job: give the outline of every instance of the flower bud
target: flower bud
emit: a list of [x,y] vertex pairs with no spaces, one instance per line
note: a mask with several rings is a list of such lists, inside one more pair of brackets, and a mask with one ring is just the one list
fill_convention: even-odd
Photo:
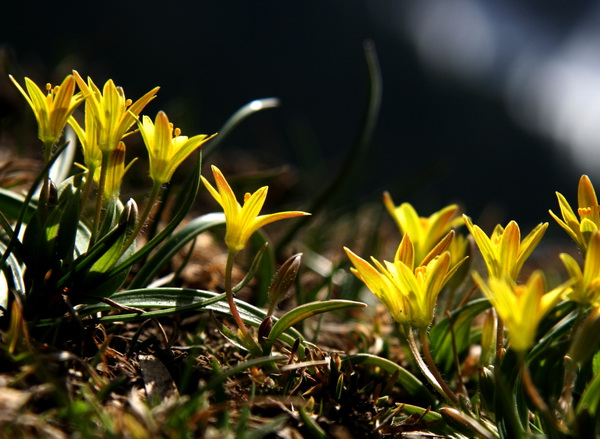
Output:
[[268,316],[264,319],[259,327],[258,333],[258,337],[259,343],[264,344],[262,343],[266,342],[271,330],[273,325],[272,321],[272,317],[270,315],[266,315]]
[[275,307],[279,302],[285,298],[288,291],[292,284],[295,280],[300,266],[302,253],[298,253],[289,258],[281,265],[269,287],[268,291],[269,307],[267,315],[272,315]]
[[121,214],[119,222],[121,224],[125,223],[127,228],[127,232],[128,236],[134,229],[136,224],[138,213],[138,208],[136,203],[134,199],[130,198],[127,202]]

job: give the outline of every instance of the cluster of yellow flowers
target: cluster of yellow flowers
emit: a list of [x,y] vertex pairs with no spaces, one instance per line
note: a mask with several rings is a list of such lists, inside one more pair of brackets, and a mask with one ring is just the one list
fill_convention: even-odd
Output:
[[459,218],[457,205],[451,205],[427,217],[419,217],[414,208],[408,203],[395,207],[388,194],[384,194],[384,203],[397,224],[403,236],[393,262],[380,263],[374,257],[371,264],[345,248],[346,252],[354,266],[351,270],[386,306],[396,321],[424,330],[433,322],[436,299],[444,286],[466,258],[466,241],[463,236],[459,240],[452,229],[464,223],[480,252],[487,268],[487,282],[476,270],[472,274],[475,282],[490,301],[511,335],[510,347],[516,351],[526,351],[533,345],[537,328],[541,320],[561,299],[574,301],[584,306],[600,306],[600,209],[594,189],[588,177],[584,175],[579,182],[577,217],[563,195],[557,193],[562,219],[550,211],[551,215],[567,232],[578,246],[584,257],[583,270],[574,258],[566,254],[559,255],[570,277],[567,281],[547,292],[544,274],[539,270],[532,273],[526,283],[518,284],[518,277],[525,262],[539,243],[548,227],[548,223],[539,224],[523,240],[517,223],[511,220],[505,228],[498,224],[489,237],[465,215]]
[[[132,132],[131,128],[136,122],[144,140],[150,158],[149,173],[155,184],[163,184],[169,182],[175,169],[197,148],[214,136],[198,135],[190,138],[181,135],[178,129],[174,130],[165,113],[159,111],[154,122],[145,115],[140,121],[139,115],[148,103],[156,97],[159,87],[154,88],[133,103],[131,99],[126,99],[124,91],[111,80],[107,81],[101,91],[90,78],[85,82],[76,70],[72,75],[68,75],[60,86],[53,87],[48,83],[46,95],[30,78],[25,78],[26,91],[11,75],[10,77],[32,108],[38,123],[38,136],[45,146],[46,161],[50,158],[54,147],[61,137],[67,123],[72,127],[81,143],[85,167],[99,186],[103,188],[105,200],[118,195],[122,179],[129,166],[125,166],[125,144],[123,139]],[[85,114],[83,126],[72,114],[82,102],[85,102]],[[75,93],[77,85],[79,92]]]
[[[11,75],[10,78],[31,106],[38,123],[38,136],[45,146],[45,160],[49,160],[68,123],[73,128],[81,144],[85,169],[100,189],[104,203],[113,197],[118,197],[123,177],[134,161],[125,166],[125,144],[123,139],[133,132],[132,127],[136,124],[146,146],[149,158],[149,175],[156,189],[171,180],[174,172],[191,153],[216,135],[198,135],[191,137],[183,136],[178,128],[174,128],[164,111],[158,112],[154,121],[147,116],[140,117],[140,113],[156,95],[160,87],[155,87],[136,101],[126,99],[124,91],[111,80],[107,81],[101,91],[89,77],[87,83],[76,70],[58,86],[47,85],[45,94],[30,78],[25,78],[25,89]],[[267,187],[262,187],[253,194],[246,194],[242,208],[220,170],[213,165],[212,169],[218,189],[213,188],[203,176],[203,181],[209,191],[224,209],[227,223],[226,242],[231,251],[237,252],[244,248],[251,235],[257,230],[268,223],[282,219],[307,214],[303,212],[284,212],[268,215],[259,215],[267,194]],[[73,115],[78,106],[85,101],[84,123],[80,124]]]
[[[533,344],[538,323],[561,299],[572,300],[586,306],[600,306],[600,209],[594,189],[588,177],[584,175],[579,182],[577,216],[564,197],[557,193],[562,219],[551,211],[551,215],[576,243],[584,257],[583,269],[570,255],[560,254],[570,280],[547,292],[542,271],[535,271],[524,284],[518,283],[518,277],[525,262],[539,243],[548,227],[548,223],[539,224],[522,240],[518,224],[512,221],[505,227],[498,225],[489,237],[465,215],[460,216],[458,205],[450,205],[427,217],[420,217],[408,202],[396,207],[388,193],[384,194],[384,203],[403,236],[392,262],[371,258],[371,264],[348,249],[344,248],[354,267],[350,269],[386,306],[396,321],[425,332],[434,319],[436,302],[441,291],[467,258],[468,239],[453,230],[464,223],[480,251],[488,271],[487,281],[476,271],[472,275],[477,285],[488,298],[512,335],[511,348],[524,352]],[[12,80],[31,106],[38,123],[38,135],[45,147],[45,159],[49,161],[67,123],[73,128],[82,146],[85,169],[99,188],[99,192],[105,201],[118,196],[122,179],[132,162],[125,166],[125,139],[136,122],[149,154],[149,174],[156,190],[171,180],[175,170],[191,153],[213,137],[208,135],[182,136],[179,129],[174,129],[165,112],[159,111],[154,120],[139,114],[155,96],[159,88],[154,88],[134,102],[126,98],[122,88],[116,86],[112,80],[107,81],[101,91],[89,77],[87,82],[74,70],[58,87],[47,85],[45,94],[30,78],[25,78],[26,90],[11,76]],[[202,176],[207,189],[224,210],[226,221],[226,241],[231,259],[246,246],[251,235],[261,227],[274,221],[308,214],[299,210],[260,215],[268,190],[266,186],[251,194],[247,193],[241,206],[220,170],[212,166],[216,189]],[[78,122],[72,113],[85,101],[84,125]]]

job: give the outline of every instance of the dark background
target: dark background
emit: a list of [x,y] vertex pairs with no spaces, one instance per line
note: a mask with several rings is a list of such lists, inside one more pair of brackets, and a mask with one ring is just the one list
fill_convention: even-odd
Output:
[[[427,65],[403,29],[407,21],[394,23],[390,14],[403,2],[344,0],[308,1],[176,1],[106,2],[99,3],[47,2],[42,8],[23,2],[4,6],[0,42],[4,46],[2,71],[33,78],[38,84],[60,81],[73,67],[99,84],[110,78],[124,87],[127,97],[136,98],[157,84],[162,90],[145,113],[153,115],[162,108],[185,134],[214,133],[239,107],[256,98],[280,97],[281,107],[252,116],[221,146],[219,160],[255,160],[271,168],[290,163],[295,171],[294,196],[304,201],[312,197],[337,170],[358,131],[366,99],[367,81],[362,45],[366,39],[373,40],[379,57],[384,87],[382,107],[374,139],[359,172],[334,206],[351,209],[366,201],[378,201],[384,189],[391,192],[395,202],[410,201],[425,216],[451,202],[459,202],[474,219],[492,212],[499,222],[515,219],[526,227],[550,219],[547,209],[557,210],[555,189],[574,202],[580,169],[572,165],[569,154],[559,149],[553,141],[517,124],[498,93],[493,78],[472,81]],[[559,31],[576,21],[587,2],[573,2],[568,16],[553,2],[527,2],[532,15],[541,9]],[[6,77],[0,79],[2,93],[11,106],[16,97]]]

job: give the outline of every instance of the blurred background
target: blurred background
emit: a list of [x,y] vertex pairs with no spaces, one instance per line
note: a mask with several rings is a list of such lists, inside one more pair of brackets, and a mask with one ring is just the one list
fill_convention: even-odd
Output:
[[383,100],[375,134],[367,154],[361,160],[360,171],[333,206],[349,210],[365,202],[379,201],[384,190],[390,191],[395,202],[409,201],[425,216],[449,203],[458,202],[475,219],[493,215],[496,221],[515,219],[526,227],[550,219],[548,209],[558,210],[554,191],[559,191],[575,203],[578,175],[588,173],[596,184],[600,182],[600,2],[579,0],[434,0],[208,1],[132,2],[108,0],[101,3],[47,2],[42,9],[22,1],[5,5],[0,36],[2,51],[0,86],[0,140],[5,148],[16,119],[28,110],[5,74],[30,77],[40,84],[59,82],[73,68],[101,85],[108,77],[124,87],[127,97],[136,98],[157,84],[162,90],[146,112],[153,116],[161,108],[186,134],[215,133],[235,110],[254,99],[278,97],[282,105],[249,117],[219,149],[219,160],[234,162],[239,170],[252,161],[273,169],[289,164],[293,180],[289,195],[308,201],[338,169],[358,132],[368,87],[363,50],[365,40],[374,41],[383,77]]

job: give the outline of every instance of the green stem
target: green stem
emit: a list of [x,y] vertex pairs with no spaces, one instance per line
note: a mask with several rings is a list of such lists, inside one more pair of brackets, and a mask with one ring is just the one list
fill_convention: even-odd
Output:
[[443,378],[439,370],[436,365],[431,353],[428,334],[426,330],[420,331],[420,339],[423,352],[425,360],[429,367],[429,369],[436,379],[442,388],[445,395],[454,405],[458,405],[459,401],[457,396],[450,388],[446,382]]
[[[429,348],[429,344],[428,340],[424,343],[421,341],[422,346],[426,359],[429,358],[434,367],[432,369],[423,359],[415,335],[415,329],[411,327],[408,331],[407,340],[412,353],[421,371],[430,383],[440,394],[445,396],[453,405],[458,405],[458,399],[454,393],[450,390],[445,382],[442,378],[437,368],[433,362]],[[427,335],[424,330],[421,334],[421,340],[423,340],[423,334],[425,334],[424,338],[427,339]]]
[[232,274],[234,261],[238,251],[230,249],[228,253],[225,271],[225,290],[226,296],[232,316],[236,323],[244,341],[251,352],[261,352],[261,350],[252,337],[242,319],[235,303],[232,287]]
[[100,177],[98,190],[97,192],[95,209],[92,226],[92,230],[90,242],[90,248],[96,242],[101,220],[101,214],[103,205],[104,193],[104,188],[106,183],[107,171],[109,159],[110,152],[102,151],[102,162],[100,170]]
[[524,388],[531,401],[542,417],[546,422],[548,428],[554,429],[550,431],[547,431],[548,437],[556,437],[558,429],[557,421],[540,394],[534,384],[528,367],[527,366],[524,355],[519,355],[519,360],[521,367],[521,376]]

